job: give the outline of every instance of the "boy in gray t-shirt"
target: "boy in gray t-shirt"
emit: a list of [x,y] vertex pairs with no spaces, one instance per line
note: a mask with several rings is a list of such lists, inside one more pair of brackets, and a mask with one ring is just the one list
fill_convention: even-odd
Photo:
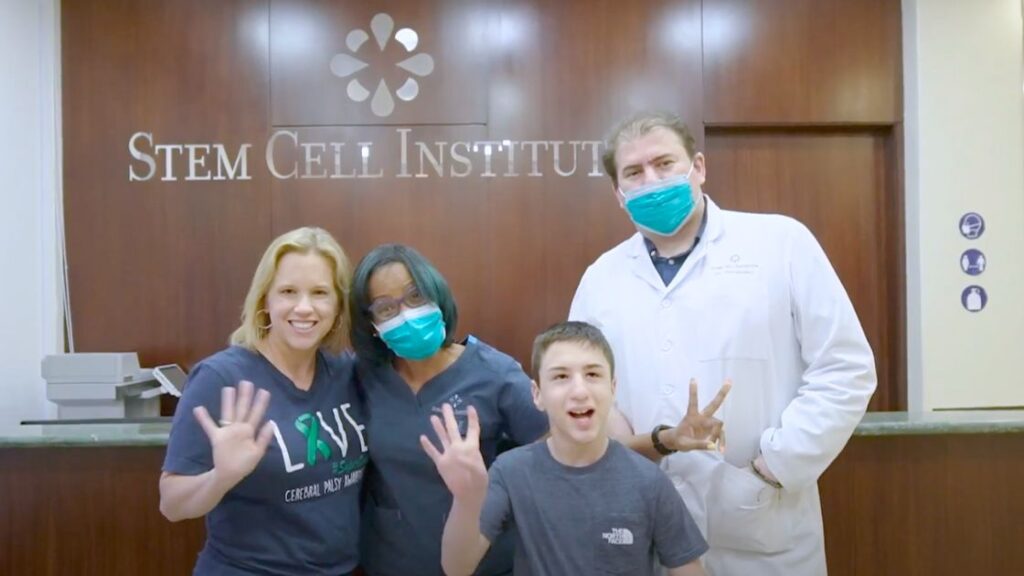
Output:
[[[449,576],[471,574],[494,539],[508,527],[516,527],[517,543],[514,570],[516,576],[587,574],[654,575],[656,561],[667,568],[668,576],[705,576],[699,559],[707,545],[669,479],[656,465],[608,438],[607,419],[614,397],[614,361],[610,347],[598,329],[581,321],[556,324],[536,338],[533,351],[534,401],[549,417],[550,435],[545,441],[512,450],[497,458],[488,475],[479,450],[479,424],[474,408],[469,408],[467,433],[463,439],[450,405],[443,406],[444,423],[436,416],[431,419],[442,449],[421,435],[421,442],[454,497],[442,539],[442,565]],[[704,444],[715,439],[710,419],[695,413],[690,429]]]

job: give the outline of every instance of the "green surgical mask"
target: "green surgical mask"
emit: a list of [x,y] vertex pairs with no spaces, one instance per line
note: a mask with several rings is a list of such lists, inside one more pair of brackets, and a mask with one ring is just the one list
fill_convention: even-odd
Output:
[[692,187],[689,178],[693,170],[693,165],[686,175],[673,177],[646,185],[625,194],[624,206],[632,221],[640,228],[661,236],[672,236],[679,231],[693,212],[695,204]]
[[441,311],[434,303],[415,308],[402,310],[397,316],[381,324],[375,326],[383,342],[399,357],[411,360],[422,360],[430,357],[437,353],[446,338],[446,329]]

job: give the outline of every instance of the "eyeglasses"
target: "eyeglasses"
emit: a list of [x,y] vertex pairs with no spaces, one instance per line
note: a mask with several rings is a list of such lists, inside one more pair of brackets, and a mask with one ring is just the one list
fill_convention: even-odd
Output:
[[408,287],[405,291],[402,296],[396,299],[387,296],[383,296],[373,301],[368,308],[374,322],[379,324],[395,318],[400,312],[403,304],[408,308],[418,308],[431,302],[429,299],[421,293],[417,287],[414,285]]

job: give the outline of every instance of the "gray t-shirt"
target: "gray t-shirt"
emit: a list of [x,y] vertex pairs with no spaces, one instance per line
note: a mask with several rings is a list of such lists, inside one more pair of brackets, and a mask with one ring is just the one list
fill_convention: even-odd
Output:
[[490,470],[490,483],[480,522],[481,533],[491,542],[513,524],[517,531],[514,575],[519,576],[562,576],[574,574],[654,575],[655,559],[668,568],[683,566],[705,553],[708,547],[668,477],[654,463],[611,440],[605,455],[593,465],[577,468],[565,466],[552,457],[546,442],[520,447],[500,455]]

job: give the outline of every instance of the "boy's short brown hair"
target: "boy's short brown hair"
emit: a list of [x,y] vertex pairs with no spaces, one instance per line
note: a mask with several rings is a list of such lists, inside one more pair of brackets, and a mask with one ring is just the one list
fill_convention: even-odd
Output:
[[534,341],[531,358],[531,366],[533,377],[539,382],[539,373],[543,356],[550,346],[558,342],[572,342],[595,348],[603,353],[608,362],[611,375],[614,375],[614,356],[610,345],[600,330],[596,327],[588,323],[579,321],[568,321],[558,323],[550,327],[536,337]]

